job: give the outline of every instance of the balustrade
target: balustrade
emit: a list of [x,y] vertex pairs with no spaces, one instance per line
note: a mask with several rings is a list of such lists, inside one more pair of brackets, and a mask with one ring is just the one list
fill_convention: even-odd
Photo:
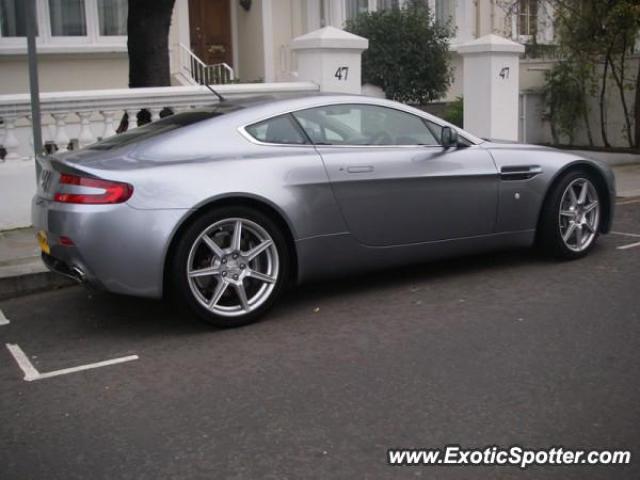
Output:
[[[114,90],[41,93],[41,104],[43,131],[43,140],[48,147],[47,151],[65,152],[69,149],[85,147],[100,139],[107,138],[115,134],[124,114],[128,115],[128,128],[138,127],[138,114],[142,109],[147,111],[152,121],[158,121],[166,108],[175,113],[218,103],[218,99],[206,87],[194,86],[190,87],[166,87]],[[0,160],[5,162],[33,159],[33,148],[30,117],[30,98],[28,94],[0,95]],[[252,95],[306,93],[318,92],[319,86],[310,82],[282,82],[272,83],[217,85],[216,89],[226,98],[246,97]]]

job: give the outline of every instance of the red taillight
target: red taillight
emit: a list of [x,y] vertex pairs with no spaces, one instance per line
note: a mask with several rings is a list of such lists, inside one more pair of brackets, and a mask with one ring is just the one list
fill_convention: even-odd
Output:
[[125,202],[130,198],[133,193],[133,186],[126,183],[112,181],[67,174],[61,174],[59,181],[59,185],[68,185],[86,187],[101,190],[100,192],[92,193],[70,193],[56,192],[54,196],[55,201],[63,203],[88,204],[113,204]]
[[63,246],[74,246],[72,239],[64,235],[59,237],[59,244]]

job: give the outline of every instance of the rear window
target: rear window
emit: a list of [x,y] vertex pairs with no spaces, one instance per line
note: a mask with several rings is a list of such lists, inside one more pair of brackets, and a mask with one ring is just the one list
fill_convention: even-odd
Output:
[[234,105],[235,106],[221,107],[223,106],[205,110],[195,110],[168,116],[149,124],[109,137],[90,146],[88,148],[94,150],[108,150],[118,148],[155,137],[162,134],[206,120],[211,119],[241,108],[240,106]]
[[284,114],[246,127],[246,131],[254,138],[261,142],[277,144],[303,144],[307,143],[305,138],[299,128],[294,122],[293,118],[288,114]]

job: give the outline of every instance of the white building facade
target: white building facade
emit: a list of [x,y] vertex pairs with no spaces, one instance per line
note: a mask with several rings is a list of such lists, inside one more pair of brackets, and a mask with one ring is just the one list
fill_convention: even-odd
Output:
[[[291,39],[325,26],[343,27],[347,20],[362,12],[402,6],[406,0],[176,0],[169,39],[173,85],[191,84],[191,54],[205,65],[226,65],[230,71],[222,83],[230,81],[289,81],[295,78],[295,59],[290,48]],[[37,9],[39,66],[42,91],[58,91],[119,88],[128,87],[128,67],[126,25],[128,0],[35,0]],[[502,5],[502,0],[423,0],[429,3],[438,21],[449,22],[456,27],[451,43],[452,53],[457,45],[491,33],[502,35],[521,42],[529,40],[536,34],[538,42],[550,42],[553,37],[551,24],[537,6],[537,0],[521,0],[514,11],[509,11]],[[0,94],[28,92],[28,81],[23,0],[0,0]],[[461,71],[457,74],[448,99],[461,94]],[[453,62],[458,71],[462,62],[454,53]]]

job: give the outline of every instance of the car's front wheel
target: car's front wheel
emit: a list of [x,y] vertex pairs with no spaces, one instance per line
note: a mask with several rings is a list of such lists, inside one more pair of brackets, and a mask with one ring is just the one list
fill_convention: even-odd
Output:
[[202,319],[218,327],[235,327],[254,322],[271,307],[283,289],[288,275],[289,257],[283,234],[270,217],[256,210],[243,207],[224,207],[210,210],[195,220],[183,233],[177,244],[171,270],[174,286],[180,298]]
[[593,248],[599,233],[601,218],[601,203],[595,179],[588,171],[576,170],[565,175],[549,193],[542,212],[539,234],[539,242],[545,251],[557,257],[568,259],[578,258],[585,255]]

